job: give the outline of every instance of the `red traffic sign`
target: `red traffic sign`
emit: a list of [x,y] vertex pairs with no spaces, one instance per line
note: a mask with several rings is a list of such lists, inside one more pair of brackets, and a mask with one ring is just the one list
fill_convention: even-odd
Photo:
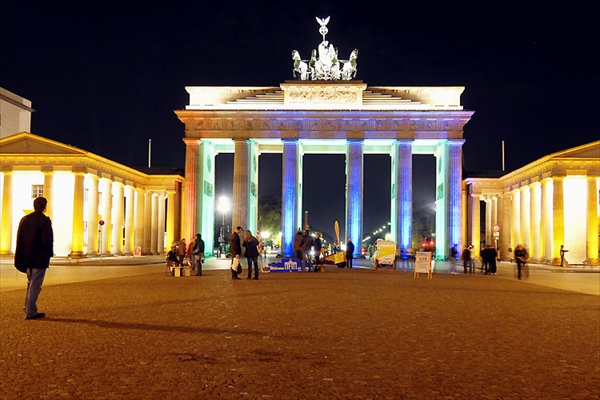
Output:
[[493,224],[493,231],[495,232],[499,232],[500,230],[500,229],[499,225],[495,224],[494,226]]
[[100,226],[103,226],[105,224],[104,220],[100,220],[99,223]]

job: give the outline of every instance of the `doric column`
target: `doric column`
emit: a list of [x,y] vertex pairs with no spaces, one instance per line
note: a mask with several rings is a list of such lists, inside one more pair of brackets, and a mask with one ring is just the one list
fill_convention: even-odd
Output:
[[513,251],[517,244],[523,244],[521,234],[520,204],[521,197],[521,193],[520,189],[516,188],[511,193],[512,200],[511,213],[511,246]]
[[144,224],[145,206],[144,208],[145,193],[143,189],[137,188],[135,189],[134,216],[134,255],[137,249],[141,254],[144,241]]
[[144,211],[143,224],[143,232],[142,251],[142,255],[152,255],[151,245],[152,235],[152,199],[153,193],[147,191],[144,193],[143,204]]
[[234,157],[233,190],[232,213],[232,230],[238,225],[242,225],[246,230],[248,225],[248,205],[250,190],[250,177],[249,173],[250,169],[249,144],[249,140],[234,140],[235,152]]
[[[215,162],[215,144],[206,140],[201,140],[198,146],[197,153],[197,172],[196,179],[197,183],[196,192],[196,224],[192,232],[189,233],[190,240],[194,237],[196,233],[201,233],[207,249],[212,249],[214,241],[215,203],[215,170],[214,166]],[[253,204],[247,204],[249,209],[256,209],[258,203],[257,198]],[[245,229],[254,229],[249,226],[244,226]]]
[[511,222],[510,218],[511,202],[511,198],[510,193],[504,193],[501,198],[500,217],[499,225],[500,227],[500,255],[501,259],[510,259],[512,254],[507,250],[511,247],[510,238]]
[[444,236],[447,240],[440,246],[436,238],[437,257],[444,257],[449,254],[450,246],[456,243],[460,249],[463,240],[461,236],[462,206],[462,199],[461,195],[462,187],[462,146],[465,140],[452,140],[447,142],[448,154],[448,160],[442,164],[446,166],[447,174],[447,193],[445,193],[445,207],[447,211],[447,223],[446,232],[444,232]]
[[166,199],[164,192],[158,196],[158,227],[157,248],[158,254],[165,254],[165,244],[164,240],[165,234],[165,214],[166,210],[165,203],[165,197]]
[[392,144],[392,165],[391,178],[392,182],[391,199],[391,225],[392,233],[395,237],[396,244],[399,248],[405,250],[412,247],[412,141],[397,141]]
[[[150,243],[150,250],[152,254],[160,254],[158,247],[158,193],[152,193],[151,198],[151,228],[150,233],[151,231],[150,238],[151,236]],[[191,242],[191,238],[188,241],[189,244]]]
[[11,250],[12,236],[12,186],[13,170],[3,170],[2,206],[2,212],[0,216],[1,220],[0,249],[0,255],[7,255],[12,254]]
[[542,258],[545,262],[552,262],[553,244],[553,190],[552,179],[546,178],[541,181],[541,215],[540,230],[542,235],[541,240],[542,246],[541,250]]
[[470,245],[474,246],[471,252],[472,257],[477,257],[480,253],[480,244],[481,240],[480,235],[480,206],[481,194],[472,194],[470,201],[471,201],[471,215],[472,227]]
[[175,196],[176,192],[172,190],[167,190],[167,209],[166,232],[166,242],[165,247],[169,248],[174,241],[178,239],[175,238]]
[[48,203],[47,209],[45,214],[52,219],[54,205],[53,202],[53,186],[54,168],[51,166],[42,166],[41,169],[44,175],[44,186],[43,193],[45,198],[47,199]]
[[112,253],[116,255],[121,255],[124,253],[123,248],[123,244],[124,206],[123,184],[120,182],[113,182],[112,189],[113,198],[111,216],[112,214]]
[[598,239],[599,235],[598,218],[598,212],[597,208],[598,202],[598,186],[597,184],[598,178],[590,175],[587,179],[588,192],[587,201],[587,253],[586,255],[588,263],[594,264],[598,264],[598,259],[599,243]]
[[85,171],[78,168],[73,168],[74,179],[73,217],[72,226],[72,247],[69,256],[71,258],[82,258],[86,256],[83,251],[84,221],[84,177]]
[[101,178],[99,183],[101,219],[104,223],[100,228],[100,254],[105,255],[109,255],[111,252],[111,236],[112,228],[111,230],[112,220],[111,214],[112,208],[112,182],[106,178]]
[[354,257],[358,257],[360,254],[362,234],[363,190],[363,140],[348,140],[347,144],[346,167],[346,237],[340,240],[346,243],[349,236],[355,245]]
[[564,177],[554,176],[553,181],[553,242],[552,259],[552,263],[560,263],[560,246],[564,244],[564,202],[563,189]]
[[485,239],[486,245],[491,245],[493,240],[492,229],[492,198],[488,195],[484,197],[485,206],[486,204],[485,211]]
[[531,255],[531,251],[530,218],[530,190],[528,185],[521,187],[520,218],[521,234],[522,242],[525,247]]
[[98,175],[92,174],[88,174],[87,177],[89,183],[87,197],[87,219],[88,223],[87,232],[87,256],[97,256],[99,253],[99,246],[98,239],[99,241],[98,196],[98,191],[99,179]]
[[[194,234],[197,226],[198,192],[201,188],[201,182],[198,182],[198,151],[199,141],[196,139],[184,139],[186,146],[185,179],[183,205],[183,226],[182,237],[189,237]],[[179,240],[179,237],[174,240]],[[234,178],[235,180],[235,171]],[[201,200],[201,191],[200,198]]]
[[541,182],[533,182],[530,186],[530,235],[532,240],[530,254],[534,261],[540,261],[542,258],[541,247],[541,228],[540,224],[541,216]]
[[124,255],[132,255],[134,251],[134,240],[133,242],[134,234],[134,203],[135,199],[134,190],[132,186],[127,185],[124,189],[125,205],[125,240]]
[[300,227],[299,222],[298,208],[302,201],[302,196],[301,185],[299,181],[300,161],[300,153],[298,140],[282,140],[283,144],[282,165],[282,224],[281,228],[282,232],[282,248],[283,254],[287,257],[291,256],[293,251],[293,239],[297,228]]

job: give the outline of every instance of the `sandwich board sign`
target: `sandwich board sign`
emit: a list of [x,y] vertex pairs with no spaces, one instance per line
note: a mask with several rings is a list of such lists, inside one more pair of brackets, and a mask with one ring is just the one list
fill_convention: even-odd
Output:
[[432,252],[417,252],[414,265],[414,278],[418,278],[420,273],[425,273],[428,275],[428,279],[432,279]]

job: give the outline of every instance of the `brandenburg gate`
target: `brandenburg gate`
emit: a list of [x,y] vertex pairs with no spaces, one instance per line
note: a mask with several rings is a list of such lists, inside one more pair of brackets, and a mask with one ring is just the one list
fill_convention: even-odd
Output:
[[[286,81],[275,87],[186,87],[190,101],[184,110],[174,111],[185,126],[186,157],[183,202],[182,233],[190,238],[199,231],[207,244],[214,242],[215,178],[215,157],[222,153],[234,153],[232,226],[240,225],[256,233],[258,218],[258,165],[261,153],[282,153],[282,252],[287,256],[292,254],[293,235],[302,224],[302,162],[304,154],[344,154],[346,158],[346,184],[345,225],[341,235],[359,245],[363,237],[363,155],[368,154],[388,154],[391,158],[391,182],[380,182],[381,186],[391,184],[391,234],[399,249],[411,248],[413,154],[428,154],[436,156],[436,256],[444,257],[452,244],[463,245],[462,151],[464,127],[474,112],[463,110],[459,99],[465,87],[371,87],[355,78],[357,50],[352,52],[348,60],[338,60],[337,50],[325,40],[327,19],[318,19],[323,40],[309,61],[301,60],[297,51],[293,51],[294,74],[299,73],[299,80]],[[357,244],[355,256],[361,250]]]

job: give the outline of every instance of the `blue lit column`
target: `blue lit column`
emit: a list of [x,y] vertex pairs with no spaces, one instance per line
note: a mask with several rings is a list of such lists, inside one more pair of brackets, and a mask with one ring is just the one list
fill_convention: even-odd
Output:
[[246,229],[248,226],[248,213],[250,186],[250,167],[249,140],[234,140],[234,146],[235,150],[234,157],[233,186],[232,213],[232,229],[239,225]]
[[407,249],[412,247],[412,151],[412,141],[396,141],[392,146],[392,170],[391,177],[392,183],[391,202],[391,226],[392,238],[400,249]]
[[341,239],[345,242],[350,237],[355,245],[354,257],[358,257],[360,253],[362,238],[363,190],[363,146],[364,142],[361,140],[348,140],[347,146],[346,163],[346,237]]
[[282,140],[283,144],[282,167],[282,231],[282,251],[285,256],[291,256],[293,249],[293,240],[296,229],[301,225],[298,225],[299,220],[298,211],[299,207],[302,203],[302,195],[299,180],[300,163],[299,144],[297,140]]
[[448,141],[448,189],[446,197],[446,205],[448,212],[448,219],[444,235],[448,239],[440,244],[438,234],[436,234],[436,248],[437,256],[442,257],[449,254],[449,250],[452,245],[457,244],[460,249],[462,246],[462,240],[461,236],[462,230],[462,169],[462,147],[464,140]]

